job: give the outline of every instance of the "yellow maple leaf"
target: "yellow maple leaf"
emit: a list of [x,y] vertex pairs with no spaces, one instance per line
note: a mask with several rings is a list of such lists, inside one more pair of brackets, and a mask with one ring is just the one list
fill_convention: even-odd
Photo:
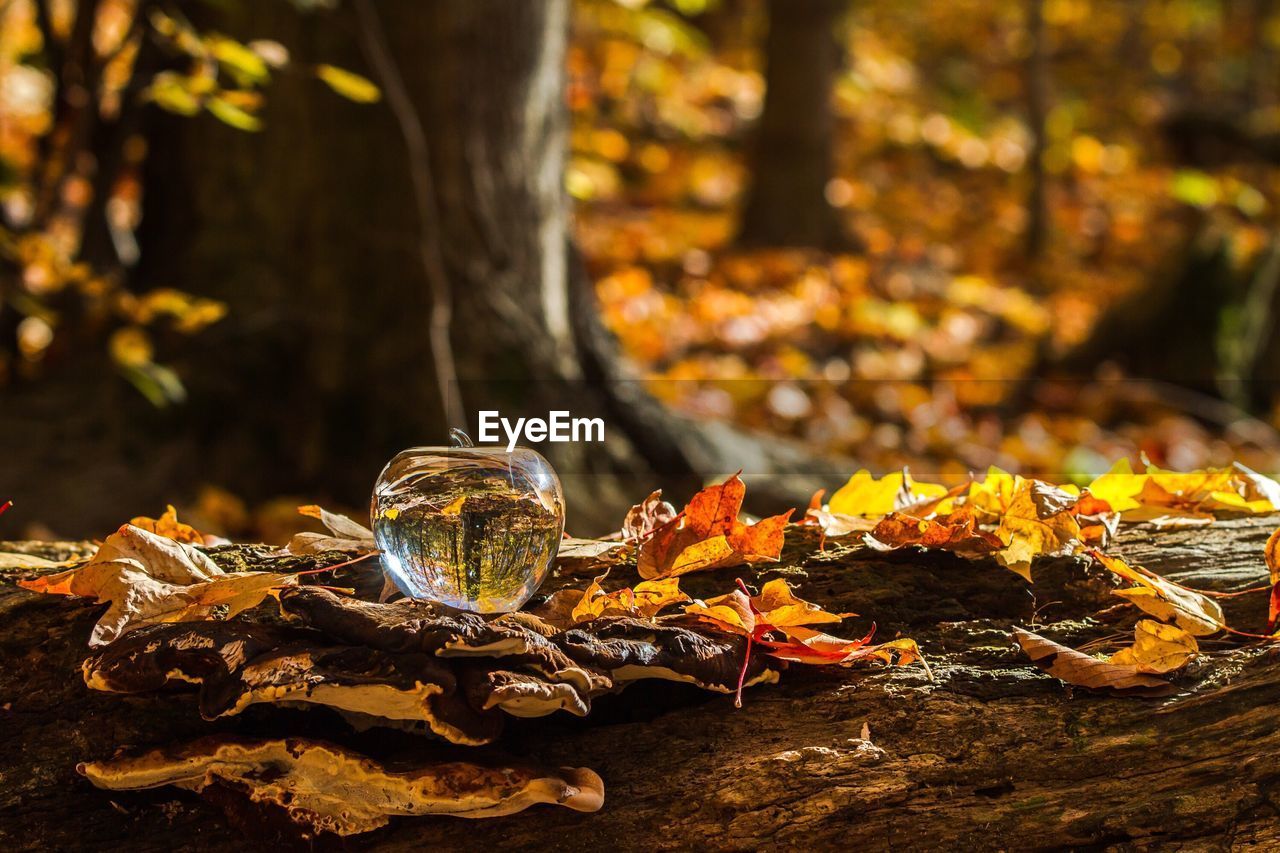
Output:
[[1113,654],[1109,660],[1114,664],[1134,666],[1141,672],[1161,674],[1178,670],[1185,666],[1199,651],[1198,643],[1192,634],[1175,625],[1144,619],[1135,624],[1135,644]]
[[995,556],[1001,564],[1030,581],[1032,560],[1039,556],[1054,556],[1072,554],[1082,545],[1080,524],[1074,512],[1078,496],[1037,480],[1021,480],[1000,521],[996,536],[1006,544],[1006,548]]
[[1096,550],[1089,552],[1100,564],[1119,577],[1137,585],[1131,588],[1115,590],[1114,594],[1128,600],[1144,612],[1163,620],[1172,622],[1195,636],[1206,636],[1216,633],[1226,627],[1223,611],[1215,600],[1176,584],[1149,571],[1131,566],[1122,559],[1104,554]]
[[1122,459],[1088,486],[1094,496],[1105,500],[1127,520],[1149,520],[1157,518],[1211,518],[1218,514],[1253,514],[1270,512],[1280,509],[1280,484],[1238,463],[1225,468],[1180,472],[1161,469],[1143,462],[1137,472],[1127,459]]
[[573,623],[580,623],[604,616],[628,616],[644,618],[652,617],[669,605],[690,601],[690,597],[679,590],[679,578],[673,577],[650,581],[643,581],[632,588],[624,588],[606,593],[601,584],[607,574],[595,578],[570,612]]
[[841,622],[843,618],[856,614],[837,614],[828,612],[819,606],[796,596],[790,586],[784,579],[778,578],[765,583],[758,595],[749,597],[739,589],[704,601],[698,600],[685,607],[685,612],[716,623],[721,627],[736,633],[751,633],[772,628],[783,629],[797,626]]
[[750,601],[761,615],[759,619],[776,627],[840,622],[844,617],[854,614],[835,614],[826,611],[818,605],[795,596],[790,586],[784,579],[778,578],[764,584],[759,595],[751,597]]
[[916,482],[906,469],[888,474],[878,479],[864,469],[855,473],[848,482],[833,494],[828,505],[828,510],[833,514],[858,517],[880,517],[915,502],[945,496],[949,490],[940,484]]
[[1137,496],[1141,490],[1146,476],[1134,472],[1130,461],[1126,458],[1121,458],[1109,470],[1092,481],[1087,490],[1096,497],[1109,503],[1114,511],[1124,513],[1128,512],[1140,506]]

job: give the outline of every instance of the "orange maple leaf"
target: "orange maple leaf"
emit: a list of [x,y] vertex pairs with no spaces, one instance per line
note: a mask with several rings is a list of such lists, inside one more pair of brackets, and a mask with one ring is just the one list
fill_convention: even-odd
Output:
[[638,573],[647,580],[677,576],[693,572],[759,562],[775,561],[779,558],[784,540],[784,530],[793,510],[748,525],[737,520],[746,488],[738,473],[720,485],[709,487],[695,494],[682,513],[654,530],[653,534],[641,545],[638,557]]
[[[771,656],[798,663],[819,665],[848,664],[860,659],[874,658],[891,665],[905,665],[919,660],[929,672],[927,664],[913,640],[904,638],[868,647],[875,630],[874,624],[864,638],[851,640],[833,636],[804,626],[822,623],[838,622],[853,613],[836,614],[827,612],[817,605],[796,597],[785,580],[775,579],[765,584],[758,595],[751,596],[742,579],[737,579],[739,589],[706,601],[696,601],[685,607],[685,612],[729,632],[747,636],[747,643],[735,704],[741,707],[741,692],[753,645],[760,643]],[[780,634],[784,639],[775,639],[774,634]]]
[[972,509],[965,505],[948,514],[926,519],[899,512],[891,513],[879,522],[866,539],[868,546],[882,550],[891,550],[909,546],[946,550],[965,556],[980,556],[998,551],[1005,547],[1005,543],[992,533],[980,529]]

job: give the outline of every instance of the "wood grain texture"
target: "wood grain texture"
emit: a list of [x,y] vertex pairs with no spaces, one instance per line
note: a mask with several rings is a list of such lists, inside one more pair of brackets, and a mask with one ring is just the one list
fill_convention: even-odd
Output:
[[[1273,649],[1209,640],[1204,657],[1173,679],[1180,692],[1164,699],[1114,698],[1073,690],[1035,669],[1010,640],[1011,626],[1023,626],[1070,646],[1129,629],[1140,614],[1111,595],[1112,581],[1080,561],[1060,559],[1037,566],[1035,587],[990,562],[970,563],[946,554],[894,553],[831,544],[821,553],[806,532],[793,528],[781,563],[746,579],[786,576],[805,597],[833,610],[864,614],[843,626],[851,637],[874,617],[885,640],[901,631],[919,640],[937,679],[931,684],[920,669],[791,668],[778,685],[748,690],[741,711],[726,697],[671,684],[641,684],[599,702],[590,717],[512,720],[492,754],[595,769],[605,780],[605,809],[591,816],[544,808],[497,820],[409,819],[345,842],[344,849],[416,850],[509,849],[1035,849],[1072,846],[1148,849],[1229,850],[1280,845],[1276,787],[1280,780],[1280,658]],[[94,789],[73,771],[77,761],[107,758],[120,746],[147,747],[215,731],[328,738],[382,759],[459,754],[458,750],[394,731],[353,732],[330,712],[256,708],[229,722],[202,723],[189,696],[124,697],[92,693],[78,674],[97,608],[17,590],[6,573],[0,589],[0,838],[8,848],[240,850],[273,840],[277,824],[232,825],[216,806],[175,789],[118,795]],[[1197,586],[1234,591],[1266,580],[1261,548],[1280,519],[1270,516],[1191,531],[1154,531],[1144,524],[1123,529],[1114,552]],[[1266,618],[1265,594],[1223,600],[1229,622],[1255,631]],[[730,588],[738,570],[686,577],[689,593],[706,596]],[[263,549],[230,548],[213,555],[224,564],[263,569],[273,561]],[[620,566],[611,580],[633,577]]]

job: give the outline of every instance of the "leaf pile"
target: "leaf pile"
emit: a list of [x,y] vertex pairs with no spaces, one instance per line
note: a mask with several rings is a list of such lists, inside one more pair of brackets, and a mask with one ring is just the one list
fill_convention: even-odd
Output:
[[809,515],[823,525],[826,536],[837,536],[856,528],[843,522],[852,515],[866,520],[880,516],[864,539],[869,546],[881,550],[917,547],[949,551],[965,557],[993,556],[1001,564],[1030,581],[1032,564],[1036,558],[1071,555],[1091,545],[1104,546],[1113,534],[1118,518],[1108,503],[1085,491],[1061,488],[1042,481],[1015,476],[993,467],[984,478],[946,490],[942,485],[916,482],[905,471],[876,480],[861,470],[833,497],[827,509],[811,509]]

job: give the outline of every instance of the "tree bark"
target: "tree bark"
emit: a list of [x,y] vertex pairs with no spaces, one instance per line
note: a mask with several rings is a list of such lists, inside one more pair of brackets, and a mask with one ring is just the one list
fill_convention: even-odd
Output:
[[1042,258],[1049,236],[1050,219],[1044,158],[1047,145],[1047,122],[1049,91],[1049,75],[1047,57],[1046,30],[1043,12],[1044,0],[1027,0],[1027,29],[1030,40],[1030,46],[1025,77],[1026,85],[1027,122],[1032,136],[1031,148],[1027,159],[1029,182],[1027,208],[1026,252],[1029,260],[1036,262]]
[[367,74],[349,7],[330,13],[302,14],[289,4],[224,4],[197,23],[242,39],[273,38],[289,47],[294,70],[277,73],[267,92],[263,132],[243,133],[204,115],[188,118],[152,113],[138,276],[141,287],[175,286],[229,303],[229,316],[188,343],[181,366],[191,394],[175,429],[197,437],[207,469],[226,487],[253,499],[290,490],[320,490],[352,500],[365,494],[378,467],[400,447],[445,442],[448,428],[437,404],[425,327],[431,301],[417,256],[416,220],[403,147],[390,112],[378,106],[353,104],[328,91],[305,70],[313,63],[327,62]]
[[755,141],[751,185],[744,208],[738,242],[751,246],[795,246],[834,249],[851,248],[852,242],[843,229],[837,210],[827,201],[827,185],[833,174],[834,115],[832,108],[833,87],[842,63],[842,51],[836,40],[835,27],[840,15],[848,8],[848,0],[768,0],[769,27],[765,45],[766,96]]
[[[933,553],[884,554],[834,542],[821,552],[811,536],[792,527],[781,563],[746,575],[749,583],[781,574],[829,610],[863,613],[847,633],[875,618],[882,640],[902,633],[916,638],[933,665],[933,683],[918,669],[792,668],[778,685],[749,689],[739,711],[729,698],[666,683],[642,683],[598,704],[589,717],[513,721],[494,749],[554,765],[590,766],[605,778],[605,809],[591,816],[540,808],[509,818],[462,824],[452,819],[400,819],[385,829],[345,841],[344,849],[860,849],[1042,849],[1062,847],[1220,850],[1280,845],[1276,800],[1280,663],[1272,648],[1206,640],[1203,655],[1177,682],[1182,691],[1166,700],[1116,698],[1072,690],[1034,668],[1009,640],[1012,625],[1024,626],[1071,645],[1130,629],[1136,614],[1109,593],[1113,583],[1076,560],[1037,563],[1034,587],[997,565]],[[200,721],[190,697],[176,695],[124,697],[88,691],[78,674],[88,632],[100,609],[20,590],[0,583],[0,648],[11,665],[0,669],[0,702],[7,736],[0,740],[0,840],[21,848],[242,850],[246,842],[214,806],[184,792],[109,793],[93,789],[74,773],[77,761],[109,757],[121,744],[143,749],[215,730],[329,738],[379,755],[409,758],[435,749],[424,739],[385,730],[354,734],[330,712],[260,708],[212,725]],[[1279,519],[1275,515],[1182,531],[1125,526],[1114,551],[1184,584],[1230,592],[1266,582],[1261,549]],[[1256,629],[1265,618],[1265,594],[1221,599],[1232,625]],[[682,578],[694,596],[729,589],[739,569]],[[214,552],[227,567],[270,566],[272,558],[262,550],[235,548]],[[29,543],[0,543],[0,552],[33,550]],[[462,751],[470,759],[489,752],[488,747]],[[633,576],[619,566],[615,580]]]

